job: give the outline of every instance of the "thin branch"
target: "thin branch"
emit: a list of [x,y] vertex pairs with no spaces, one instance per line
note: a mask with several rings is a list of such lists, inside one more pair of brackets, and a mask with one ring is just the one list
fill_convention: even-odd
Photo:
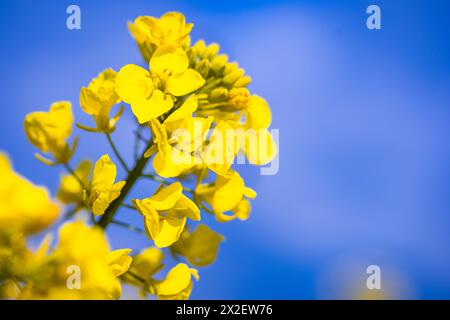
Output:
[[[171,184],[173,182],[169,181],[168,181],[158,176],[151,174],[143,174],[142,176],[143,178],[147,178],[159,183],[161,183],[165,185]],[[183,187],[183,190],[186,192],[191,193],[195,193],[195,190],[191,189],[192,188]]]
[[131,225],[127,223],[120,221],[116,220],[112,220],[111,223],[116,225],[119,226],[123,227],[133,232],[140,233],[138,234],[146,235],[146,234],[145,230],[139,228]]
[[126,163],[122,157],[121,156],[113,141],[112,140],[111,136],[108,132],[106,135],[106,136],[109,143],[111,147],[112,148],[115,155],[121,164],[124,169],[125,169],[128,174],[130,171]]
[[154,181],[157,182],[164,184],[169,184],[169,182],[162,178],[158,176],[151,174],[142,174],[141,176],[144,178],[146,178]]

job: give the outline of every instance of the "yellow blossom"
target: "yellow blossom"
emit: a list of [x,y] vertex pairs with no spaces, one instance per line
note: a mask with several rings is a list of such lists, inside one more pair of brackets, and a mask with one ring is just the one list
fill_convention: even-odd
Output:
[[150,72],[138,66],[130,64],[123,67],[119,72],[115,81],[118,94],[122,100],[131,105],[132,110],[140,124],[145,123],[160,116],[172,109],[174,102],[173,96],[179,97],[190,93],[198,89],[204,85],[205,81],[199,73],[193,69],[189,69],[189,60],[184,50],[173,45],[166,45],[158,49],[152,57],[149,64]]
[[157,286],[157,293],[158,299],[165,300],[187,300],[189,297],[193,287],[193,282],[192,278],[199,280],[198,272],[196,269],[190,268],[185,264],[181,263],[172,268],[169,272],[164,280],[160,282]]
[[102,215],[108,207],[111,202],[118,198],[122,189],[125,184],[125,181],[120,181],[115,183],[117,173],[117,169],[115,165],[111,160],[108,155],[103,155],[96,163],[94,167],[90,189],[90,203],[92,208],[92,212],[96,215]]
[[196,205],[187,197],[182,192],[183,188],[180,182],[176,182],[163,188],[150,197],[142,200],[133,200],[135,206],[144,217],[144,221],[147,233],[154,241],[156,246],[160,248],[167,247],[171,245],[179,239],[180,235],[184,228],[187,218],[194,220],[200,220],[200,211]]
[[99,132],[110,133],[115,130],[115,125],[119,119],[123,111],[123,106],[121,107],[116,115],[110,119],[109,114],[112,107],[121,101],[116,92],[114,81],[117,73],[111,69],[106,69],[90,82],[89,86],[81,88],[80,97],[80,105],[84,112],[92,116],[96,123],[96,128],[91,128],[78,124],[78,127],[85,130],[93,132]]
[[215,261],[220,243],[225,239],[220,234],[210,229],[207,225],[202,224],[197,227],[195,231],[191,233],[187,230],[185,230],[178,241],[171,247],[171,251],[182,256],[186,257],[190,264],[201,267],[211,264]]
[[149,61],[154,51],[159,47],[169,44],[188,46],[190,41],[189,35],[193,26],[192,22],[187,24],[183,14],[176,12],[168,12],[161,16],[159,19],[151,16],[141,16],[136,18],[132,24],[131,21],[128,25],[130,31],[138,44],[141,51],[146,61]]
[[[216,217],[219,222],[227,222],[236,219],[244,220],[248,219],[251,209],[249,201],[246,199],[253,199],[256,197],[256,193],[253,189],[246,187],[244,181],[237,172],[232,171],[226,175],[218,175],[214,184],[210,185],[202,185],[198,186],[195,192],[198,197],[210,205]],[[224,214],[230,211],[234,214],[231,215]]]
[[167,121],[161,125],[157,119],[151,120],[151,126],[156,142],[157,150],[150,149],[145,156],[151,156],[156,150],[157,152],[153,160],[153,167],[156,173],[162,177],[168,178],[178,176],[187,170],[193,167],[201,161],[199,153],[208,132],[212,119],[210,118],[199,118],[187,117],[179,120],[171,121]]
[[[130,268],[130,272],[142,279],[147,281],[157,272],[163,267],[162,263],[164,256],[163,252],[159,249],[154,247],[143,249],[140,253],[133,257],[133,261]],[[128,277],[129,279],[133,279],[132,277]]]
[[113,273],[115,277],[118,277],[122,275],[128,271],[133,259],[128,255],[130,254],[132,250],[130,249],[121,249],[113,251],[109,254],[109,264]]
[[[66,163],[70,160],[76,145],[76,141],[71,149],[69,147],[67,141],[72,132],[73,118],[70,102],[63,101],[52,104],[48,112],[34,112],[27,115],[24,122],[24,127],[28,140],[37,148],[45,154],[51,153],[54,157],[57,163]],[[40,160],[47,164],[53,164],[51,161],[39,155],[36,155]]]
[[10,234],[15,233],[30,234],[38,232],[49,226],[57,217],[59,212],[59,208],[50,198],[48,192],[45,188],[36,186],[15,172],[13,170],[6,155],[0,153],[0,175],[1,179],[0,186],[0,233],[6,233]]
[[[117,276],[127,271],[132,259],[127,254],[132,250],[126,249],[111,252],[106,238],[102,230],[97,227],[88,227],[81,221],[64,224],[60,229],[58,245],[48,258],[49,262],[43,274],[38,278],[28,282],[22,293],[22,299],[118,299],[121,294],[121,286]],[[68,288],[68,280],[71,270],[79,271],[79,286],[76,291]]]

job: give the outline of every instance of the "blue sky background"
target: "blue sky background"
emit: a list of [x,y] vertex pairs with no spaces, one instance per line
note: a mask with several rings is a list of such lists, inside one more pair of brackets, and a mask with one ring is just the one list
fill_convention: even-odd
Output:
[[[1,63],[0,92],[1,112],[0,123],[0,149],[11,155],[16,169],[36,183],[45,184],[54,193],[58,185],[59,171],[37,162],[22,130],[23,118],[27,112],[46,109],[55,100],[73,101],[77,120],[85,124],[91,121],[78,106],[79,89],[106,67],[117,69],[128,63],[143,63],[125,23],[141,14],[158,16],[167,11],[182,11],[195,26],[192,34],[193,40],[203,39],[220,43],[223,51],[240,63],[253,78],[251,90],[268,99],[273,111],[273,127],[280,129],[280,172],[274,176],[260,176],[255,168],[241,168],[249,185],[258,191],[250,221],[220,225],[209,219],[204,219],[227,238],[221,249],[216,264],[200,270],[201,280],[194,288],[192,298],[257,299],[349,298],[363,294],[367,265],[376,264],[381,267],[383,292],[387,297],[408,298],[450,298],[450,194],[450,147],[448,143],[450,111],[450,4],[446,1],[276,1],[272,0],[246,1],[154,1],[2,1],[0,15]],[[75,159],[88,157],[95,159],[109,150],[103,137],[78,132],[82,140]],[[108,234],[114,247],[131,247],[137,250],[151,244],[147,239],[112,226]],[[128,111],[113,137],[131,161],[133,120]],[[378,3],[382,12],[382,30],[372,32],[366,28],[366,7]],[[71,4],[80,5],[82,15],[82,29],[77,31],[66,30],[66,7]],[[141,222],[132,212],[124,211],[119,218],[135,223]],[[139,189],[138,195],[147,196],[152,192],[147,183]]]

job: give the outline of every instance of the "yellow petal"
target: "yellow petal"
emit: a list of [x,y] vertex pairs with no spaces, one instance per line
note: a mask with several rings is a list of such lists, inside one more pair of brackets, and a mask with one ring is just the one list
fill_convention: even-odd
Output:
[[163,40],[168,43],[173,42],[177,43],[182,41],[190,32],[193,26],[193,23],[186,24],[184,15],[178,12],[168,12],[160,17],[159,22],[160,27],[162,30],[166,30],[166,39]]
[[83,87],[80,93],[80,104],[84,112],[91,115],[97,115],[102,114],[102,116],[107,116],[111,107],[115,104],[119,102],[118,96],[115,89],[114,80],[116,76],[116,72],[109,68],[100,73],[97,77],[92,80],[87,88]]
[[125,181],[121,181],[109,187],[104,188],[100,191],[93,191],[97,194],[92,205],[92,212],[96,215],[103,215],[106,210],[111,203],[120,196],[120,192],[125,184]]
[[181,196],[183,187],[180,182],[176,182],[160,190],[154,195],[148,199],[151,204],[156,210],[161,211],[173,208]]
[[159,249],[154,247],[150,247],[142,250],[139,254],[133,257],[133,260],[131,265],[130,270],[133,274],[137,275],[143,279],[148,279],[161,267],[164,256],[163,252]]
[[182,73],[188,69],[189,63],[189,59],[187,55],[183,49],[175,45],[167,45],[157,49],[152,57],[150,61],[150,71],[154,73],[161,74],[168,72],[172,74],[178,74]]
[[243,180],[237,172],[233,172],[230,176],[218,176],[216,183],[216,187],[217,189],[214,195],[212,206],[215,212],[226,212],[231,210],[242,200],[245,185]]
[[24,127],[28,140],[37,148],[43,152],[53,151],[58,152],[57,148],[64,144],[66,139],[69,138],[72,131],[73,117],[71,107],[71,103],[62,101],[52,104],[48,112],[34,112],[27,115],[24,122]]
[[171,147],[168,143],[161,145],[153,161],[153,167],[156,173],[160,176],[166,178],[170,178],[179,176],[182,172],[189,169],[195,165],[194,158],[188,154],[176,148]]
[[149,72],[141,67],[132,64],[128,64],[121,68],[115,79],[116,89],[118,94],[122,100],[129,104],[133,104],[135,101],[144,99],[150,96],[153,90],[153,83],[150,77]]
[[148,235],[152,240],[157,236],[160,231],[161,225],[161,218],[156,210],[150,204],[147,199],[141,200],[133,200],[135,206],[138,210],[144,217],[144,224]]
[[96,162],[94,167],[92,179],[92,189],[95,190],[101,189],[107,187],[109,187],[113,185],[115,181],[117,173],[117,169],[115,164],[111,160],[109,156],[105,154]]
[[236,207],[232,210],[237,218],[241,220],[246,220],[249,218],[251,210],[251,206],[249,201],[246,199],[242,199]]
[[224,240],[223,236],[212,230],[207,226],[201,223],[194,232],[190,233],[186,232],[181,237],[170,249],[176,253],[186,257],[189,263],[200,267],[208,265],[214,262],[216,258],[220,243]]
[[256,198],[257,194],[256,191],[251,188],[247,187],[245,187],[244,190],[244,196],[248,198],[252,199]]
[[246,120],[245,125],[247,129],[251,128],[252,129],[266,129],[270,126],[271,122],[271,112],[270,108],[265,100],[257,95],[253,95],[250,99],[249,107],[247,107]]
[[172,213],[180,217],[186,217],[190,219],[195,221],[199,221],[201,219],[200,212],[200,211],[196,204],[190,199],[184,195],[181,195],[175,205],[170,211]]
[[174,295],[179,293],[186,289],[190,284],[193,273],[192,269],[187,266],[187,265],[183,263],[178,263],[174,268],[170,270],[165,279],[159,284],[158,289],[158,295]]
[[175,96],[182,96],[190,93],[202,87],[205,83],[205,81],[201,75],[196,70],[192,69],[187,69],[184,73],[178,74],[172,76],[167,79],[166,88],[167,92]]
[[132,258],[128,255],[130,254],[132,250],[130,249],[121,249],[110,252],[109,257],[109,264],[115,277],[117,277],[123,274],[128,271],[132,262]]
[[160,116],[170,110],[173,106],[173,101],[170,97],[159,90],[153,90],[152,94],[147,98],[141,98],[135,101],[131,104],[132,112],[137,118],[140,124],[145,123]]
[[174,218],[169,216],[161,220],[161,227],[159,232],[154,239],[155,245],[159,248],[169,247],[178,240],[185,226],[186,218]]
[[196,96],[195,95],[191,95],[182,105],[179,109],[175,110],[164,122],[166,123],[175,121],[190,117],[197,109],[198,105],[198,101]]
[[277,154],[278,150],[277,146],[271,135],[267,130],[263,129],[256,130],[247,130],[246,138],[245,143],[245,153],[247,158],[251,164],[258,165],[264,165],[270,163],[274,159]]
[[220,121],[214,129],[211,135],[210,143],[204,150],[202,157],[209,169],[220,175],[224,175],[228,172],[236,157],[240,149],[242,132],[239,130],[239,125],[234,121],[228,120],[226,121]]
[[90,115],[98,115],[102,107],[102,103],[101,102],[96,96],[94,92],[87,88],[83,87],[80,92],[80,95],[79,100],[82,110],[86,113]]

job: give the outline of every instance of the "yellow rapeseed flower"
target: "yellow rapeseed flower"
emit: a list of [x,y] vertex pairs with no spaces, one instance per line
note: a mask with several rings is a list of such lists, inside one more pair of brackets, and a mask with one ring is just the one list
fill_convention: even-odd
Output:
[[94,215],[102,215],[108,207],[110,203],[119,197],[122,189],[126,182],[124,181],[115,182],[117,174],[117,168],[108,155],[103,155],[96,163],[92,174],[92,178],[89,195],[89,201]]
[[[127,271],[131,262],[130,249],[122,249],[111,252],[105,235],[99,227],[89,227],[80,221],[64,224],[59,231],[59,241],[54,251],[47,257],[48,263],[43,270],[47,270],[28,282],[21,295],[22,299],[118,299],[121,294],[121,286],[117,277]],[[79,271],[78,285],[75,289],[68,287],[68,280],[71,270],[75,270],[74,276]]]
[[220,243],[224,240],[223,236],[216,232],[210,229],[207,225],[201,224],[191,233],[186,229],[182,234],[179,240],[170,248],[173,253],[181,255],[187,258],[187,260],[190,264],[201,267],[208,265],[214,262],[216,258]]
[[38,159],[49,165],[57,163],[67,163],[70,159],[76,146],[76,141],[71,149],[70,149],[66,140],[71,136],[73,121],[73,116],[70,102],[63,101],[52,104],[48,112],[34,112],[27,115],[24,122],[24,127],[28,140],[37,148],[45,154],[51,153],[55,159],[55,163],[37,154]]
[[193,25],[192,23],[187,23],[183,14],[176,12],[168,12],[161,16],[159,19],[151,16],[140,16],[135,19],[133,23],[129,22],[128,26],[131,33],[135,39],[143,56],[146,61],[149,61],[154,51],[159,47],[170,44],[173,44],[186,47],[189,46],[190,40],[189,35],[192,29]]
[[156,290],[158,299],[165,300],[187,300],[189,297],[193,287],[193,282],[192,278],[199,280],[198,271],[194,269],[183,263],[180,263],[170,270],[165,279],[160,282],[157,286]]
[[140,123],[145,123],[160,116],[173,108],[175,97],[184,96],[198,89],[204,85],[205,81],[199,73],[193,69],[189,69],[189,61],[187,56],[182,48],[172,45],[166,45],[158,49],[152,57],[149,64],[150,72],[136,65],[129,64],[123,67],[119,72],[115,80],[117,91],[121,99],[130,105],[134,114]]
[[142,200],[132,200],[135,206],[144,217],[144,221],[147,233],[154,241],[156,246],[160,248],[167,247],[171,245],[178,240],[183,230],[186,223],[186,219],[189,218],[196,221],[200,220],[200,211],[196,205],[187,197],[182,192],[183,188],[180,182],[176,182],[163,188],[150,197]]
[[195,165],[201,163],[200,155],[196,154],[200,152],[212,121],[212,118],[188,117],[182,119],[173,121],[167,121],[162,124],[154,118],[151,122],[151,127],[155,138],[157,149],[150,149],[146,154],[147,157],[157,151],[153,161],[153,167],[156,173],[162,177],[168,178],[178,176]]
[[1,153],[0,154],[0,233],[9,233],[7,234],[19,233],[27,235],[41,231],[50,225],[57,217],[60,209],[50,198],[48,192],[45,188],[36,186],[15,172],[13,170],[6,155]]
[[[244,220],[248,219],[251,209],[249,201],[246,199],[253,199],[256,197],[256,193],[253,189],[246,187],[244,181],[238,173],[233,170],[226,175],[218,175],[214,184],[202,185],[198,186],[195,192],[198,197],[210,205],[216,217],[219,222],[227,222],[236,219]],[[224,213],[232,211],[233,215],[228,215]]]
[[115,126],[120,117],[123,112],[123,105],[119,110],[117,114],[110,119],[110,109],[116,104],[121,101],[116,92],[114,81],[117,73],[111,69],[106,69],[90,82],[89,86],[81,88],[80,97],[80,105],[84,112],[94,117],[96,128],[91,128],[78,124],[78,127],[87,131],[96,132],[110,133],[115,130]]

